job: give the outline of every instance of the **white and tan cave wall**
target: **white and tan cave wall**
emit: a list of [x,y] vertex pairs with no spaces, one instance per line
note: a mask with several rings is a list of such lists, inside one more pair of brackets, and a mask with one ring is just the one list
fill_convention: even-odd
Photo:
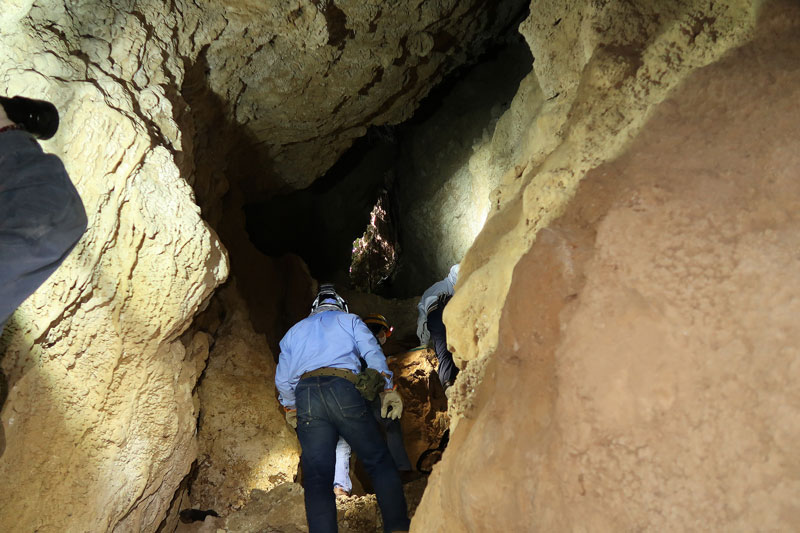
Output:
[[[460,290],[445,314],[452,345],[464,370],[451,408],[453,435],[443,461],[436,468],[411,528],[415,531],[548,530],[791,530],[799,521],[800,476],[792,445],[798,438],[797,302],[798,112],[799,16],[792,2],[578,2],[531,2],[529,16],[520,27],[535,60],[512,102],[460,169],[475,184],[470,201],[492,189],[487,222],[463,260]],[[91,227],[65,265],[16,313],[0,340],[0,357],[9,392],[1,411],[4,447],[0,459],[0,526],[19,531],[153,531],[173,523],[193,461],[197,460],[196,504],[238,508],[253,488],[267,490],[294,475],[297,448],[270,399],[274,338],[284,314],[300,314],[311,277],[296,258],[266,259],[248,244],[239,209],[245,198],[308,186],[370,125],[396,124],[410,117],[422,97],[454,67],[480,51],[488,36],[513,20],[524,1],[502,1],[483,11],[480,2],[343,0],[94,2],[8,0],[0,11],[0,91],[49,98],[62,110],[62,128],[45,149],[61,156],[84,199]],[[209,300],[231,271],[238,277],[209,305]]]
[[[9,0],[0,9],[0,77],[3,93],[48,98],[61,109],[62,129],[44,148],[61,157],[81,193],[91,227],[63,267],[17,311],[4,331],[0,347],[8,392],[2,407],[3,449],[0,474],[9,490],[0,495],[0,526],[22,531],[155,531],[161,523],[174,524],[174,507],[199,448],[195,435],[202,396],[196,388],[210,352],[231,362],[209,362],[207,393],[219,386],[233,403],[241,392],[224,388],[240,371],[267,376],[270,366],[236,357],[262,351],[268,343],[248,327],[236,299],[230,298],[219,340],[200,327],[187,330],[217,288],[239,264],[243,272],[241,291],[269,302],[258,317],[290,307],[285,281],[308,278],[292,257],[275,262],[260,258],[262,281],[246,263],[254,254],[245,241],[239,216],[224,209],[240,207],[243,194],[306,186],[326,170],[369,125],[399,122],[409,117],[421,98],[452,69],[481,50],[488,38],[515,17],[525,0],[504,0],[483,11],[477,2],[412,2],[285,0],[274,2],[93,2]],[[284,459],[274,461],[246,487],[293,476]],[[269,434],[281,435],[280,412],[257,412],[248,420]],[[255,456],[235,449],[206,472],[213,479],[215,467]],[[203,441],[200,451],[225,448],[225,439]],[[242,487],[231,487],[222,500],[237,503]],[[274,333],[281,325],[272,323],[260,328]],[[269,395],[270,389],[253,385],[253,391]],[[250,180],[236,184],[236,170]],[[237,249],[236,259],[231,263],[227,249]],[[255,449],[263,437],[251,434]],[[287,444],[288,458],[297,452]]]
[[[800,11],[796,3],[780,2],[763,6],[713,4],[718,11],[660,12],[658,17],[627,13],[624,33],[635,40],[580,53],[589,60],[575,79],[574,100],[561,123],[544,107],[529,135],[553,142],[528,155],[531,161],[496,192],[498,207],[464,262],[466,278],[445,316],[460,358],[472,362],[452,410],[458,420],[445,457],[435,470],[412,525],[412,531],[480,531],[494,529],[537,531],[793,531],[800,520],[800,477],[794,444],[800,435],[800,356],[795,318],[800,310],[799,240],[800,172],[800,70]],[[534,54],[545,59],[537,73],[544,95],[570,96],[566,65],[552,47]],[[558,44],[561,25],[579,22],[584,44],[603,37],[594,33],[613,22],[588,6],[571,21],[566,13],[547,39]],[[523,26],[530,41],[541,46],[544,20],[534,16]],[[501,271],[508,271],[508,291],[496,308],[487,298],[496,296]],[[560,87],[549,75],[561,70]],[[536,241],[528,248],[525,236],[536,234]]]

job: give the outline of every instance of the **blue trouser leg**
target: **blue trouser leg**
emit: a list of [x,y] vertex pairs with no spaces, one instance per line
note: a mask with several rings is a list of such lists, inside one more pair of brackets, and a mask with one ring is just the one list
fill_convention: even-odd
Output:
[[344,439],[340,437],[336,446],[336,460],[335,467],[334,486],[339,486],[349,493],[352,491],[352,484],[349,473],[350,469],[350,465],[351,449],[348,443]]
[[435,353],[438,360],[438,368],[437,372],[440,380],[443,386],[447,383],[452,384],[455,380],[459,370],[454,364],[451,352],[447,349],[446,328],[442,319],[442,314],[445,306],[429,311],[427,318],[427,324],[434,346]]
[[412,467],[405,448],[400,421],[396,419],[382,419],[386,421],[384,425],[386,433],[386,442],[396,467],[400,471],[411,471]]
[[82,201],[58,157],[44,153],[36,141],[27,133],[20,131],[0,132],[0,328],[19,305],[33,293],[60,265],[78,241],[86,228],[87,220]]
[[376,399],[371,404],[373,414],[376,420],[383,426],[386,436],[386,442],[397,470],[402,471],[411,471],[412,467],[404,445],[402,430],[399,420],[395,419],[383,418],[380,413],[381,409],[380,399]]
[[408,529],[407,507],[400,478],[395,468],[386,445],[364,399],[350,382],[342,378],[325,376],[301,380],[295,391],[298,414],[297,432],[302,448],[306,511],[310,533],[337,532],[335,500],[331,487],[334,477],[335,450],[339,435],[343,437],[361,459],[372,481],[384,522],[384,529],[388,532]]
[[[315,417],[311,418],[307,415],[301,418],[300,412],[302,408],[306,413],[314,412],[321,402],[312,400],[312,406],[305,405],[297,395],[298,419],[297,435],[302,448],[301,463],[302,467],[306,515],[310,533],[336,533],[338,530],[336,514],[335,497],[331,489],[335,467],[335,450],[338,434],[335,425],[323,417]],[[296,392],[300,392],[299,384]]]

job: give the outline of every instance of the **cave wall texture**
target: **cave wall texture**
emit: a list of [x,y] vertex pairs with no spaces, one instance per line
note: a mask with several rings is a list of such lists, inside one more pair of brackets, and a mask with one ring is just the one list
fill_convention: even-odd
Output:
[[[798,438],[798,295],[798,73],[800,17],[794,1],[531,1],[530,14],[520,28],[536,61],[489,139],[469,161],[469,171],[494,185],[487,223],[463,260],[459,289],[445,316],[456,358],[467,369],[450,407],[454,434],[411,525],[414,531],[515,530],[789,530],[799,522],[800,470],[793,447]],[[229,211],[249,196],[308,186],[369,126],[405,121],[429,89],[512,21],[526,2],[432,1],[323,0],[237,1],[111,1],[6,0],[0,13],[0,79],[5,93],[49,98],[62,110],[62,128],[44,148],[62,157],[85,202],[91,227],[69,259],[12,318],[0,341],[9,394],[2,407],[3,452],[0,458],[0,526],[19,531],[156,531],[164,519],[199,453],[208,458],[204,486],[224,486],[219,497],[234,508],[250,488],[267,488],[293,475],[296,444],[267,397],[279,310],[289,306],[285,278],[301,285],[310,278],[292,257],[275,262],[258,256],[245,240],[243,217]],[[235,295],[218,297],[220,323],[207,316],[191,324],[232,270],[251,313]],[[232,426],[247,438],[195,436],[203,404],[209,428]],[[217,412],[255,394],[262,403],[216,419]],[[256,449],[266,442],[287,456],[261,465]],[[243,481],[225,486],[228,467]],[[270,313],[269,327],[254,323]]]
[[0,15],[2,80],[3,92],[49,98],[60,108],[62,125],[57,136],[43,147],[61,156],[85,203],[90,228],[66,262],[13,316],[2,337],[2,367],[10,388],[2,412],[5,440],[0,471],[5,489],[0,497],[0,523],[6,531],[154,531],[196,455],[195,431],[197,412],[192,393],[208,353],[200,340],[186,347],[178,338],[229,271],[226,251],[202,218],[192,190],[175,157],[182,141],[166,92],[173,82],[169,74],[174,62],[136,16],[92,2],[70,3],[70,13],[62,3],[4,2]]
[[511,286],[502,309],[498,343],[475,395],[460,390],[459,422],[442,462],[432,476],[411,531],[482,531],[492,529],[551,531],[792,531],[800,519],[800,472],[794,444],[800,435],[800,362],[795,318],[800,309],[799,240],[800,97],[800,8],[788,3],[767,10],[754,40],[690,76],[649,114],[648,121],[620,157],[591,169],[561,216],[540,232],[534,245],[514,266]]

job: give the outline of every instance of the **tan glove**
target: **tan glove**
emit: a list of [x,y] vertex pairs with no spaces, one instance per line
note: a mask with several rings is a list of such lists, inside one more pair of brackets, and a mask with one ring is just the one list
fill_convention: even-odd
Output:
[[297,428],[297,409],[285,409],[285,417],[288,424],[293,428]]
[[399,419],[402,414],[403,404],[401,396],[396,390],[392,389],[393,390],[386,390],[380,393],[381,401],[381,414],[382,418]]

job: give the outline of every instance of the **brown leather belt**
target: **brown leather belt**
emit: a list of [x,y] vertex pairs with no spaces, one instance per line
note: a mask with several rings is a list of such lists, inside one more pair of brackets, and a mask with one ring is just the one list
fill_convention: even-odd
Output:
[[301,375],[300,379],[302,380],[307,378],[323,376],[332,376],[346,379],[355,385],[357,379],[357,375],[346,369],[328,367],[324,367],[311,371],[307,372]]

